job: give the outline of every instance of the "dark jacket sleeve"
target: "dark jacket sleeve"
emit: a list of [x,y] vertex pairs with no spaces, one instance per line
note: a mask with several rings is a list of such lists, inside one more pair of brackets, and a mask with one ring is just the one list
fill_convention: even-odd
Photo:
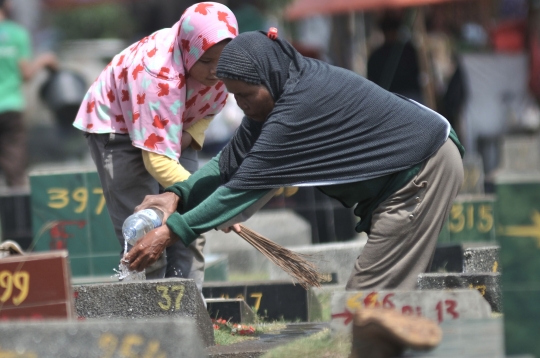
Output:
[[229,189],[221,185],[219,169],[219,156],[217,156],[195,173],[186,181],[178,183],[165,190],[173,192],[182,198],[182,204],[178,211],[170,216],[166,223],[170,230],[177,234],[186,246],[190,244],[201,234],[217,227],[234,218],[255,203],[271,190],[270,189],[250,190]]

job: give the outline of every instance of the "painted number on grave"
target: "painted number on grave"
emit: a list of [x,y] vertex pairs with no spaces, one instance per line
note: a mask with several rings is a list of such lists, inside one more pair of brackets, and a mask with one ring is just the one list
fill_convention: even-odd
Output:
[[[397,306],[393,301],[394,293],[388,293],[381,298],[378,292],[371,292],[364,296],[364,292],[360,292],[347,299],[346,304],[346,311],[342,313],[338,313],[335,317],[345,317],[351,314],[350,313],[362,308],[371,308],[380,307],[390,309],[396,309],[407,315],[414,315],[423,316],[422,307],[418,306],[405,305]],[[444,322],[445,318],[456,319],[461,315],[459,314],[457,301],[450,299],[446,300],[442,300],[437,302],[434,308],[437,314],[438,323]]]
[[459,318],[459,314],[456,310],[457,306],[457,302],[454,300],[444,300],[444,304],[443,305],[443,301],[439,301],[436,306],[437,315],[438,321],[439,323],[443,322],[444,318],[444,313],[449,314],[452,319],[456,319]]
[[38,356],[36,353],[31,351],[29,352],[20,353],[16,351],[12,351],[4,350],[0,347],[0,357],[4,357],[8,358],[10,357],[23,358],[37,358]]
[[[470,288],[478,290],[481,294],[483,296],[485,296],[486,290],[487,289],[486,285],[476,285],[470,284],[469,287]],[[497,271],[492,271],[495,272]]]
[[455,203],[452,207],[450,214],[449,222],[448,226],[451,233],[458,233],[464,230],[471,230],[475,228],[481,233],[487,233],[493,228],[494,222],[493,209],[492,205],[482,204],[476,206],[472,204],[467,204]]
[[[48,207],[55,209],[62,209],[66,207],[70,204],[71,199],[75,202],[75,206],[72,210],[76,213],[82,213],[87,207],[89,195],[87,187],[78,187],[71,191],[65,188],[49,188],[47,192],[49,196]],[[105,207],[105,200],[102,188],[92,188],[92,194],[99,196],[99,201],[94,209],[95,215],[100,215]]]
[[[115,335],[110,333],[102,334],[99,340],[99,347],[101,351],[101,358],[110,358],[118,356],[129,358],[133,357],[142,358],[166,358],[167,354],[160,350],[160,341],[153,339],[147,341],[143,336],[135,334],[126,334],[121,340]],[[141,356],[140,352],[143,352]]]
[[[159,307],[166,312],[172,308],[175,310],[179,310],[181,306],[181,301],[185,291],[185,287],[178,285],[170,287],[162,285],[158,285],[156,288],[157,292],[160,293],[163,300],[158,302]],[[174,301],[174,306],[172,305]]]
[[518,237],[527,238],[531,237],[537,239],[537,247],[540,248],[540,213],[536,210],[532,210],[531,215],[531,225],[510,225],[498,228],[498,234],[505,236]]
[[[262,292],[254,292],[249,295],[250,298],[254,298],[256,300],[255,301],[252,307],[253,307],[256,313],[259,310],[261,302],[263,296]],[[236,295],[236,298],[244,300],[247,302],[243,294],[240,293]],[[219,297],[226,299],[230,298],[229,294],[223,294]]]
[[25,271],[21,271],[13,272],[6,270],[2,270],[4,271],[0,271],[0,288],[4,289],[0,297],[0,301],[2,304],[6,302],[10,299],[12,299],[12,301],[15,306],[19,306],[28,296],[30,284],[30,277],[29,273]]

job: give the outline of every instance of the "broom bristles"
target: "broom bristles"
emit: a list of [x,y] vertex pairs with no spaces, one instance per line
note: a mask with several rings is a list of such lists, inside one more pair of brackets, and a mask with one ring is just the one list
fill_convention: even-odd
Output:
[[297,254],[268,239],[252,230],[240,224],[241,231],[237,234],[249,243],[271,261],[286,272],[303,287],[307,289],[311,286],[320,287],[320,282],[324,281],[324,276],[319,273],[315,265],[307,260],[308,255]]

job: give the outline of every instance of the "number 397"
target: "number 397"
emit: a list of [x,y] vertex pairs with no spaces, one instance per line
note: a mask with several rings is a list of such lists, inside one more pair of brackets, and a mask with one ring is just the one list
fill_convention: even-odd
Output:
[[[61,209],[69,205],[72,199],[76,204],[74,211],[76,213],[83,213],[87,208],[89,197],[88,189],[84,187],[78,187],[71,192],[65,188],[49,188],[47,192],[49,196],[49,200],[47,204],[50,208]],[[92,194],[99,196],[99,201],[94,210],[96,215],[100,215],[102,212],[105,205],[105,200],[102,188],[92,188]]]

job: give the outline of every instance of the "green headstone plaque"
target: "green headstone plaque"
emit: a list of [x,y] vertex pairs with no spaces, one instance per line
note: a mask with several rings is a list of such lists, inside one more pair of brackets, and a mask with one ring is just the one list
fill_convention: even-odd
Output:
[[108,213],[98,175],[95,171],[61,171],[56,172],[35,172],[30,174],[33,238],[33,251],[59,250],[63,249],[68,250],[73,277],[88,276],[109,276],[114,274],[113,268],[117,268],[121,249],[116,238]]
[[491,195],[459,195],[455,200],[453,204],[447,221],[439,237],[439,242],[486,242],[495,241],[496,230],[495,205],[495,196]]
[[510,177],[506,175],[505,177],[499,176],[496,181],[497,202],[496,206],[497,214],[497,239],[501,245],[500,260],[502,271],[503,304],[506,353],[510,355],[533,355],[540,358],[540,345],[538,341],[538,335],[540,331],[540,186],[540,174],[526,177],[515,174]]

